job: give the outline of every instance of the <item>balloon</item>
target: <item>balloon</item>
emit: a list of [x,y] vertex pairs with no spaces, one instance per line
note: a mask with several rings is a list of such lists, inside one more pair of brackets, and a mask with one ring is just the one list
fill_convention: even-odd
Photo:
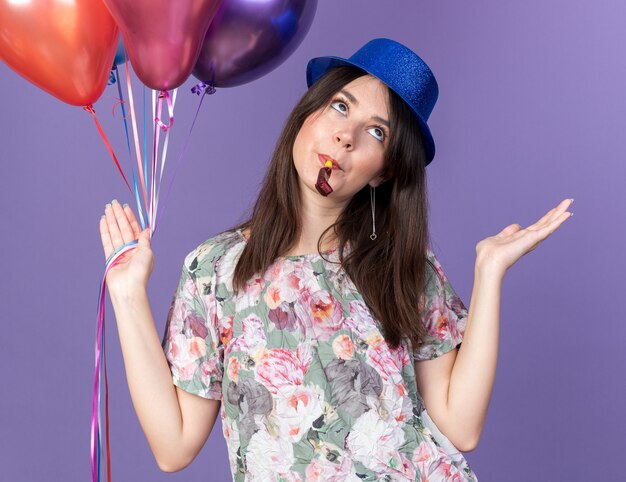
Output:
[[117,26],[101,0],[0,0],[0,58],[12,69],[35,85],[71,105],[86,106],[94,103],[102,94],[107,84],[119,33]]
[[200,55],[193,71],[193,75],[202,81],[210,83],[218,87],[230,87],[243,84],[259,78],[276,68],[286,60],[300,44],[309,30],[317,8],[317,0],[225,0],[212,22],[205,37]]
[[120,37],[119,42],[117,48],[114,59],[114,64],[117,65],[124,63],[125,61],[124,44],[122,39],[120,35]]
[[155,90],[171,90],[181,85],[190,75],[199,53],[202,40],[222,0],[103,0],[121,29],[124,44],[127,48],[131,64],[138,78],[146,85]]

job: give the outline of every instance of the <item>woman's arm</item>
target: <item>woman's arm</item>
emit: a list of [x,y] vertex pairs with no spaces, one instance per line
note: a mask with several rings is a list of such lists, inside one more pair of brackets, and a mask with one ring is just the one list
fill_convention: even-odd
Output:
[[154,323],[147,295],[142,289],[136,292],[119,295],[111,293],[111,299],[115,312],[127,379],[132,401],[140,423],[158,465],[162,471],[171,472],[180,470],[190,464],[206,441],[214,425],[220,406],[220,400],[209,400],[184,392],[173,385],[171,373]]
[[476,247],[477,257],[474,272],[475,276],[467,322],[462,344],[458,351],[453,350],[436,359],[416,362],[415,367],[418,387],[433,421],[459,450],[466,451],[472,450],[477,446],[485,421],[494,383],[498,352],[501,288],[506,271],[525,254],[533,250],[573,214],[567,211],[574,199],[565,199],[533,225],[523,228],[518,224],[509,225],[497,235],[489,237],[479,242]]
[[477,260],[467,323],[462,344],[458,351],[450,376],[447,407],[449,424],[457,429],[460,439],[464,441],[463,445],[467,452],[476,448],[484,425],[493,388],[497,364],[499,335],[501,288],[505,273],[483,266]]
[[142,231],[129,205],[122,206],[115,200],[105,207],[105,214],[100,221],[100,230],[105,258],[109,257],[114,251],[134,240],[139,241],[135,248],[122,254],[118,261],[108,272],[106,281],[115,313],[130,394],[141,425],[160,469],[169,472],[179,470],[191,462],[203,446],[211,431],[220,406],[220,400],[210,400],[185,392],[174,386],[168,363],[155,327],[147,295],[147,283],[152,272],[153,258],[148,228]]
[[475,277],[463,342],[458,350],[453,350],[433,360],[415,362],[416,379],[419,390],[429,414],[442,433],[460,450],[465,452],[474,450],[478,443],[485,421],[494,383],[498,352],[500,294],[503,276],[497,272],[491,271],[476,264]]

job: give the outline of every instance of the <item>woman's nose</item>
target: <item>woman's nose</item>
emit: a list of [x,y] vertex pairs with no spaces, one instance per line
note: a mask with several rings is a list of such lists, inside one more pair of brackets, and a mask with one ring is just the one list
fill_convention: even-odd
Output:
[[351,148],[353,147],[353,136],[350,132],[345,130],[335,132],[335,142],[341,145],[342,147]]

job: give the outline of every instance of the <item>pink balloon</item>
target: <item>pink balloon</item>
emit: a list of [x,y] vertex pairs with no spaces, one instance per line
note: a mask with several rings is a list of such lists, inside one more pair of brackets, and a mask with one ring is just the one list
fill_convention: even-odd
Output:
[[129,58],[136,75],[147,86],[155,90],[169,90],[179,87],[189,76],[197,60],[202,42],[212,20],[223,0],[103,0],[121,30],[124,44],[128,50]]
[[233,87],[255,80],[270,72],[284,62],[298,47],[308,32],[316,12],[317,0],[224,0],[209,28],[204,39],[200,55],[193,71],[195,77],[216,87]]

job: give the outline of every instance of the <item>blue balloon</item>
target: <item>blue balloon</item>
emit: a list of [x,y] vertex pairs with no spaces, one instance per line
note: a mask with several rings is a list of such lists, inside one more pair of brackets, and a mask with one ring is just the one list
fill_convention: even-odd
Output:
[[121,34],[120,37],[119,41],[114,60],[114,65],[117,65],[125,63],[124,46]]

